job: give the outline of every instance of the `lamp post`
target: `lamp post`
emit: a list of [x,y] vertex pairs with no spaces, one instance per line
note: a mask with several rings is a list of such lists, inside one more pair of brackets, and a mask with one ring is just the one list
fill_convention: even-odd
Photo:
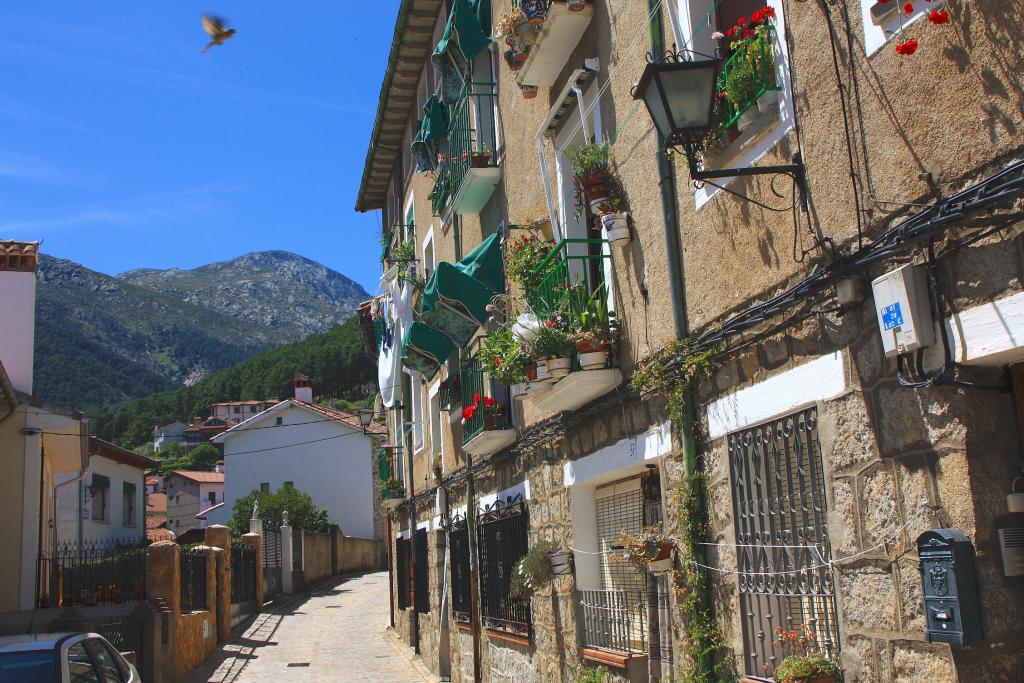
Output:
[[361,428],[364,434],[367,434],[375,415],[375,411],[371,409],[358,409],[357,414]]
[[[718,75],[721,59],[688,50],[669,52],[659,58],[649,54],[648,63],[638,83],[633,89],[633,98],[644,102],[656,128],[665,141],[665,149],[680,149],[687,157],[691,176],[694,181],[741,176],[786,174],[791,177],[800,189],[801,201],[806,209],[805,169],[799,152],[795,153],[791,164],[710,170],[701,168],[696,155],[696,148],[714,128],[716,121],[716,99]],[[738,195],[752,202],[748,197]]]

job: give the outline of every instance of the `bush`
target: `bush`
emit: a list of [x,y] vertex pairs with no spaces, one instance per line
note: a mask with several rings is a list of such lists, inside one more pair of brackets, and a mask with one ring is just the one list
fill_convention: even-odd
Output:
[[314,532],[326,532],[331,525],[326,509],[317,506],[309,494],[292,486],[284,486],[272,493],[267,493],[256,490],[236,501],[233,507],[233,516],[229,524],[233,532],[237,534],[248,533],[254,505],[259,504],[259,518],[266,524],[276,527],[281,526],[283,521],[283,513],[287,510],[290,526]]

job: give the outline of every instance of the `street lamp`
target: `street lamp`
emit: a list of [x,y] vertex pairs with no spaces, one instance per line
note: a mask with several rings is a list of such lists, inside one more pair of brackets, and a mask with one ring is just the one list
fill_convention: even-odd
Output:
[[359,422],[364,434],[366,434],[373,420],[375,413],[374,409],[358,409],[357,414]]
[[[717,82],[721,59],[688,50],[669,52],[659,58],[648,54],[648,63],[638,83],[633,89],[633,98],[644,102],[666,150],[673,148],[680,149],[687,157],[691,176],[694,181],[740,176],[785,174],[791,177],[800,189],[802,202],[806,208],[805,169],[799,152],[795,153],[792,164],[709,170],[700,167],[695,149],[714,128],[716,121]],[[748,201],[755,202],[748,197],[715,185]]]

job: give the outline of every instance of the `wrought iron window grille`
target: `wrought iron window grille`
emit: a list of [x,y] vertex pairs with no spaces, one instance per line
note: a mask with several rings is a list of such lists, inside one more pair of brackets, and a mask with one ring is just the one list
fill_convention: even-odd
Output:
[[456,513],[452,517],[448,527],[448,534],[451,569],[451,589],[453,618],[460,623],[471,623],[471,588],[469,572],[470,553],[469,548],[469,531],[466,516]]
[[428,554],[428,535],[425,529],[416,530],[413,543],[414,560],[413,567],[413,602],[416,611],[421,614],[426,614],[430,612],[429,577]]
[[830,558],[823,467],[817,431],[817,409],[812,407],[781,419],[729,435],[728,442],[736,534],[740,611],[743,621],[743,662],[747,675],[770,675],[784,654],[777,641],[777,629],[792,631],[807,627],[814,635],[813,642],[824,655],[834,659],[839,649],[835,581],[831,567],[825,562]]
[[412,606],[412,597],[413,587],[411,567],[411,543],[410,539],[398,538],[396,542],[395,562],[396,566],[396,584],[397,601],[399,609],[406,609]]
[[503,500],[498,500],[482,509],[478,525],[480,573],[481,613],[485,627],[525,636],[531,636],[532,624],[529,599],[517,598],[510,594],[511,576],[516,564],[528,551],[528,515],[521,493]]

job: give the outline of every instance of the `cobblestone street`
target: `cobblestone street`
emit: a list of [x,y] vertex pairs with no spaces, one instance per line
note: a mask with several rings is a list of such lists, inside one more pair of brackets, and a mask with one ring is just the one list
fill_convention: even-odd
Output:
[[218,650],[213,656],[184,679],[185,683],[283,683],[303,681],[421,683],[434,680],[423,675],[406,652],[399,650],[386,630],[388,597],[387,572],[376,573],[335,579],[319,585],[311,593],[281,607],[262,613],[229,643]]

